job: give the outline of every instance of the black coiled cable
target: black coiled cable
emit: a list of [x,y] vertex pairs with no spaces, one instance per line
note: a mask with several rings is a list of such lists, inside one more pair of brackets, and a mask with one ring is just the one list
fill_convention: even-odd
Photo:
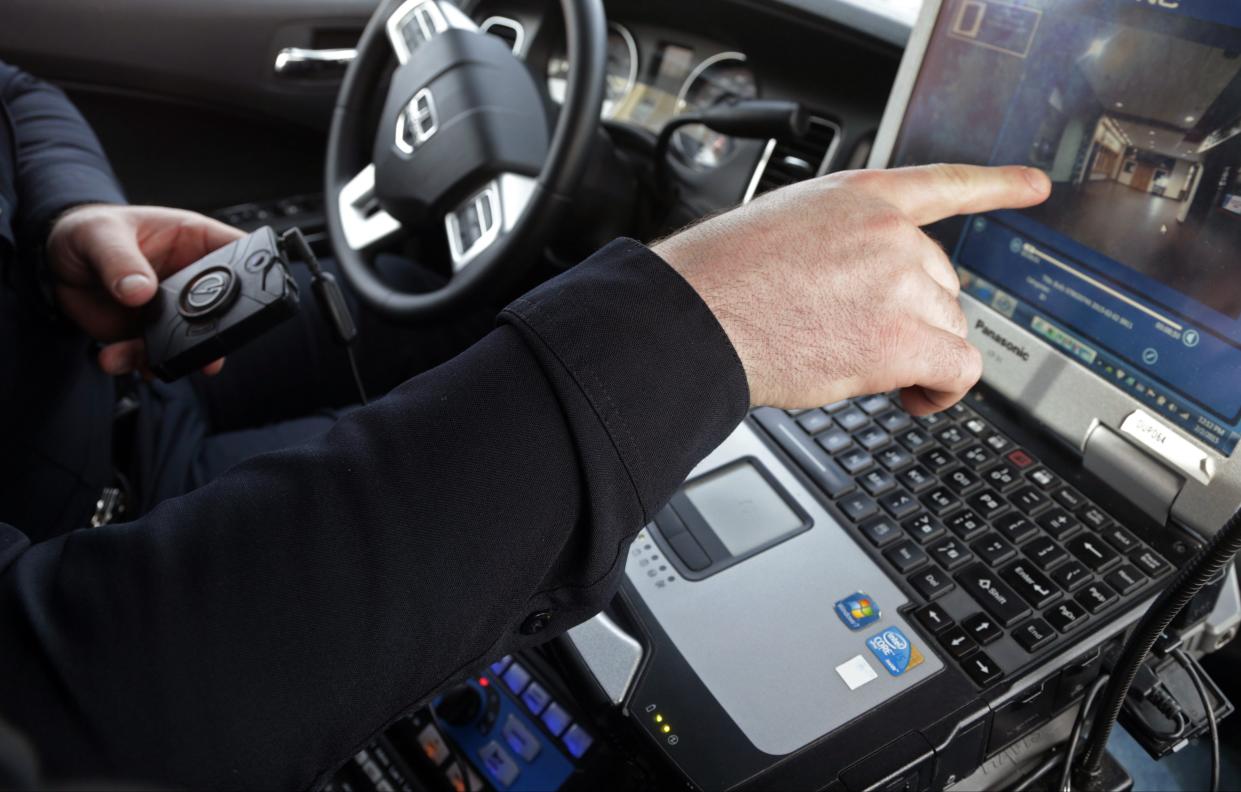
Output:
[[1088,787],[1090,779],[1097,776],[1101,771],[1108,741],[1134,679],[1160,635],[1201,589],[1216,578],[1241,550],[1241,510],[1237,510],[1196,558],[1185,566],[1142,617],[1125,645],[1105,691],[1098,715],[1093,722],[1077,775],[1081,786]]

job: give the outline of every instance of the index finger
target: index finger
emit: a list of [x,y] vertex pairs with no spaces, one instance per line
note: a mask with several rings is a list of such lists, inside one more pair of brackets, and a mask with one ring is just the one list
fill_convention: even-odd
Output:
[[917,225],[924,226],[953,216],[1003,209],[1025,208],[1043,202],[1050,193],[1051,185],[1048,176],[1038,169],[1022,166],[991,167],[957,164],[934,164],[881,171],[872,175],[870,190],[896,207]]

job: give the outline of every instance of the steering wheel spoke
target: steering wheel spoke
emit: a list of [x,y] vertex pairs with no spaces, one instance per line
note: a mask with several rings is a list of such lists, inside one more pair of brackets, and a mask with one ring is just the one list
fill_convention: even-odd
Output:
[[531,177],[505,172],[489,182],[446,215],[444,221],[454,273],[459,272],[484,253],[515,227],[531,201],[537,187],[537,181]]
[[477,25],[454,4],[445,0],[407,0],[392,13],[386,23],[387,35],[399,64],[405,65],[418,47],[449,29],[478,30]]
[[341,188],[338,195],[338,205],[344,240],[349,249],[360,252],[368,251],[397,236],[402,230],[401,223],[381,207],[375,189],[375,165],[369,164]]

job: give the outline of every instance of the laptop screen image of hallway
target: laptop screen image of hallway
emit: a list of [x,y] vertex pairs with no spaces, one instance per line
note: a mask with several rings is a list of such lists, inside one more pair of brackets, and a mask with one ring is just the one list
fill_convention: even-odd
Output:
[[969,217],[932,230],[954,255],[966,291],[1011,318],[1084,367],[1148,404],[1155,412],[1226,455],[1235,448],[1241,428],[1241,208],[1241,3],[1181,3],[1175,8],[1126,0],[945,0],[896,143],[893,166],[942,161],[1031,165],[1050,174],[1053,195],[1041,207]]

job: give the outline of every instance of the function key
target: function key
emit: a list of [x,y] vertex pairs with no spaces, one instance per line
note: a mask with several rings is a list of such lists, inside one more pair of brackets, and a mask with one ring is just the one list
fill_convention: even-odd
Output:
[[1107,514],[1094,505],[1091,505],[1081,511],[1079,515],[1080,519],[1088,525],[1096,530],[1101,530],[1112,522]]
[[813,435],[825,430],[833,425],[832,418],[821,410],[813,409],[802,413],[796,417],[797,424],[806,432]]
[[877,426],[872,425],[863,429],[855,434],[855,438],[860,445],[869,450],[874,450],[888,443],[890,439],[889,434],[881,428]]
[[936,604],[932,603],[923,606],[914,611],[914,615],[921,624],[932,634],[937,634],[954,625],[954,621]]
[[851,448],[837,455],[836,459],[843,468],[851,474],[857,474],[869,468],[873,463],[873,459],[867,451],[859,448]]
[[967,469],[962,467],[941,475],[943,482],[950,488],[959,495],[966,495],[981,486],[981,480],[978,475]]
[[984,520],[990,521],[996,516],[1009,508],[1008,504],[996,493],[989,489],[985,489],[967,498],[967,504],[981,515]]
[[1026,475],[1028,479],[1043,490],[1049,490],[1057,486],[1060,482],[1059,478],[1043,467],[1037,467],[1027,472]]
[[1034,607],[1041,609],[1059,597],[1060,593],[1056,586],[1040,571],[1028,562],[1018,560],[1007,566],[1001,573],[1002,578],[1011,586],[1028,602]]
[[1080,524],[1062,508],[1057,507],[1046,512],[1035,521],[1054,539],[1061,541],[1080,530]]
[[885,395],[881,394],[877,394],[857,399],[855,403],[863,410],[870,415],[875,415],[889,410],[892,406],[890,399]]
[[792,457],[803,471],[833,499],[854,489],[856,485],[841,469],[839,465],[818,446],[804,438],[789,417],[780,410],[764,408],[755,411],[754,416],[783,450]]
[[1023,548],[1027,556],[1041,568],[1045,570],[1049,569],[1067,556],[1066,551],[1047,536],[1039,536],[1026,544]]
[[1079,561],[1073,559],[1053,570],[1050,574],[1053,580],[1064,590],[1072,592],[1089,582],[1092,578],[1090,571]]
[[1049,643],[1054,639],[1055,635],[1050,626],[1043,619],[1035,618],[1012,630],[1012,637],[1028,652],[1033,652]]
[[959,458],[967,465],[976,470],[980,470],[986,466],[995,457],[983,445],[975,444],[966,448],[958,454]]
[[977,649],[977,643],[959,626],[952,626],[939,635],[939,640],[941,644],[950,655],[958,659],[965,657]]
[[933,486],[938,481],[926,469],[919,465],[915,466],[898,474],[898,479],[907,487],[915,493],[919,493]]
[[1011,626],[1029,614],[1029,608],[1014,590],[1001,580],[996,572],[980,563],[976,563],[967,567],[956,575],[956,580],[962,585],[963,589],[982,605],[985,610],[998,620],[1003,627]]
[[942,449],[936,448],[923,454],[919,459],[921,463],[934,473],[936,474],[957,464],[955,458]]
[[893,471],[897,471],[913,464],[914,458],[909,452],[899,445],[892,445],[876,453],[876,457],[883,466],[889,470]]
[[997,566],[1011,558],[1016,554],[1015,549],[1005,540],[996,534],[992,533],[972,543],[971,547],[981,560],[992,566]]
[[1076,601],[1092,613],[1098,613],[1107,607],[1117,599],[1117,595],[1106,584],[1096,581],[1085,587],[1076,597]]
[[872,495],[879,495],[891,489],[896,486],[896,481],[892,474],[881,468],[876,468],[857,478],[860,485],[868,492]]
[[894,433],[904,429],[911,425],[911,418],[907,413],[897,410],[891,410],[876,417],[876,422],[889,432]]
[[1152,550],[1146,549],[1140,549],[1130,553],[1129,559],[1138,569],[1151,578],[1158,578],[1169,571],[1169,564],[1159,555]]
[[993,522],[993,526],[1012,543],[1019,544],[1030,538],[1037,532],[1037,528],[1031,520],[1018,512],[1011,512],[996,518]]
[[1024,483],[1017,471],[1007,462],[1002,462],[988,470],[982,475],[985,481],[1003,493],[1008,491]]
[[1002,676],[1002,672],[997,664],[983,652],[979,651],[960,661],[965,671],[979,687],[985,687],[993,683]]
[[901,574],[907,574],[927,564],[928,558],[924,550],[918,545],[909,540],[905,540],[884,552],[885,557]]
[[924,544],[943,535],[944,529],[941,523],[929,514],[924,512],[902,522],[902,527],[916,540]]
[[865,413],[853,406],[834,415],[836,422],[846,431],[851,433],[856,431],[866,425],[869,421]]
[[816,442],[826,451],[831,454],[836,454],[852,445],[853,441],[852,436],[847,433],[838,427],[834,427],[828,431],[822,433],[816,437]]
[[970,436],[959,427],[954,425],[948,425],[936,431],[935,436],[942,444],[953,451],[969,442]]
[[1096,573],[1103,573],[1120,563],[1120,556],[1111,546],[1097,537],[1090,534],[1084,534],[1069,541],[1065,546],[1069,551]]
[[1082,606],[1072,599],[1067,599],[1046,610],[1043,615],[1046,620],[1061,633],[1068,633],[1082,626],[1088,618],[1087,612]]
[[970,541],[986,531],[988,524],[970,509],[964,509],[945,519],[946,526],[962,540]]
[[990,429],[987,423],[977,416],[973,416],[963,421],[961,425],[968,431],[975,436],[980,437],[989,433]]
[[954,588],[956,586],[947,575],[936,568],[932,567],[912,576],[908,579],[911,585],[927,600],[933,600]]
[[1055,491],[1051,497],[1058,502],[1066,509],[1070,511],[1076,511],[1088,503],[1085,497],[1072,488],[1065,486]]
[[943,487],[938,487],[922,495],[921,499],[930,511],[937,516],[942,516],[959,506],[959,501],[950,491]]
[[1117,591],[1122,595],[1128,595],[1142,586],[1145,580],[1145,576],[1130,564],[1125,564],[1108,574],[1105,580],[1109,586]]
[[949,418],[944,413],[934,413],[917,418],[918,423],[925,428],[932,429],[943,426],[949,422]]
[[1050,500],[1040,491],[1034,487],[1028,485],[1015,491],[1008,496],[1011,502],[1027,514],[1033,515],[1050,505]]
[[944,538],[928,548],[939,564],[950,571],[962,566],[972,559],[972,553],[964,543],[952,538]]
[[894,542],[903,536],[897,525],[889,518],[885,516],[879,516],[861,524],[859,529],[875,547],[882,547]]
[[1032,456],[1022,449],[1014,449],[1006,454],[1005,457],[1015,467],[1023,470],[1030,467],[1037,462]]
[[911,428],[901,431],[897,436],[897,440],[911,452],[916,453],[926,448],[931,442],[930,438],[921,430],[917,428]]
[[1012,449],[1013,443],[1007,438],[999,434],[989,434],[983,440],[986,445],[993,451],[998,454],[1003,454]]
[[919,503],[913,496],[901,490],[895,490],[879,497],[879,501],[883,508],[894,517],[898,519],[906,517],[919,509]]
[[981,613],[977,613],[962,620],[962,628],[974,641],[981,645],[987,645],[1002,637],[1003,631],[993,618]]
[[858,522],[876,513],[878,508],[874,501],[863,493],[853,493],[838,501],[839,508],[854,522]]

